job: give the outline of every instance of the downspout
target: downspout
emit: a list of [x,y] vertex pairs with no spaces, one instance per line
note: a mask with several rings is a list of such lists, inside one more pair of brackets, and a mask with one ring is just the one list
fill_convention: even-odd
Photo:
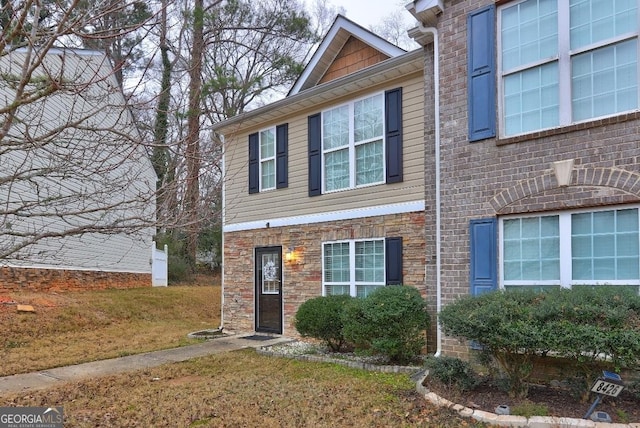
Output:
[[[433,68],[434,90],[434,97],[435,157],[435,185],[436,225],[436,313],[438,319],[442,306],[441,271],[441,187],[440,172],[441,168],[440,161],[440,121],[439,68],[439,56],[438,33],[436,27],[426,27],[419,21],[417,29],[424,34],[430,33],[433,37]],[[437,345],[436,351],[433,357],[440,357],[442,350],[442,331],[439,321],[437,321],[437,333],[436,337]]]

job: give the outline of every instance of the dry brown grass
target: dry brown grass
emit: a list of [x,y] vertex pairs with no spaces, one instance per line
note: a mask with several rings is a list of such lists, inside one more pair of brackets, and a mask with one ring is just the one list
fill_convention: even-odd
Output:
[[353,427],[401,427],[405,426],[446,427],[479,426],[448,411],[433,408],[417,395],[413,384],[406,375],[367,372],[336,365],[304,362],[258,355],[254,350],[242,350],[139,371],[125,375],[110,376],[95,380],[72,383],[44,391],[1,397],[2,405],[13,406],[64,406],[65,427]]
[[[415,387],[406,375],[373,373],[327,364],[312,363],[258,355],[254,350],[242,350],[128,373],[68,383],[42,390],[0,396],[0,406],[64,406],[65,427],[267,427],[399,427],[406,426],[445,427],[480,426],[449,411],[434,408],[415,392]],[[0,320],[4,333],[0,339],[1,374],[27,372],[57,366],[183,345],[190,342],[185,338],[188,332],[218,326],[220,313],[220,287],[178,287],[42,295],[22,293],[10,295],[16,302],[35,305],[36,314],[18,314],[14,305],[0,305]]]
[[181,286],[177,287],[58,293],[17,293],[3,294],[18,303],[33,305],[36,313],[18,313],[15,305],[0,304],[0,323],[3,333],[0,339],[0,376],[28,372],[61,366],[180,346],[198,341],[187,339],[186,335],[192,331],[218,327],[220,322],[220,286],[197,287]]

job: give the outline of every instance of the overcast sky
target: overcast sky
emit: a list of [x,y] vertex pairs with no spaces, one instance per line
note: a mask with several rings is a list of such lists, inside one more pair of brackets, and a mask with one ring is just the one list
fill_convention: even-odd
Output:
[[386,16],[393,12],[400,10],[407,21],[411,22],[414,20],[410,13],[406,10],[405,5],[411,2],[408,0],[326,0],[326,2],[335,6],[341,6],[345,8],[347,13],[346,16],[351,20],[368,29],[372,25],[377,25]]

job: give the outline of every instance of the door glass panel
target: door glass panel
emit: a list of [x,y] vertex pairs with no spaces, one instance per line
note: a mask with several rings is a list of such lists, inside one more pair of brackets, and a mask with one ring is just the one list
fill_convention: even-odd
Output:
[[280,289],[279,284],[279,274],[280,264],[278,254],[274,253],[270,253],[266,254],[262,254],[262,294],[278,294]]

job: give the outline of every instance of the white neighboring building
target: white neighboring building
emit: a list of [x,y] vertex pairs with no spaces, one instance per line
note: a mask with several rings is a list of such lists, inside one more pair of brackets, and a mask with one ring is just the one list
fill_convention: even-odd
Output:
[[[104,54],[95,51],[52,49],[43,58],[43,62],[25,73],[24,63],[33,64],[34,54],[22,49],[0,56],[0,290],[24,288],[40,289],[125,288],[151,285],[151,250],[154,229],[156,175],[109,62]],[[31,103],[15,102],[30,96],[36,98]]]

